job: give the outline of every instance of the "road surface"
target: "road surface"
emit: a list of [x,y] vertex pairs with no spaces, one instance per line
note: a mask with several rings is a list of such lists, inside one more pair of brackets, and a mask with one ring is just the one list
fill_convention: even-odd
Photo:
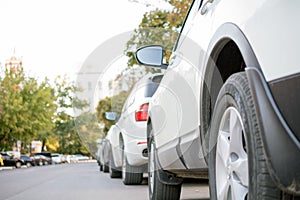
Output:
[[[8,170],[0,170],[0,200],[95,200],[118,200],[122,199],[139,200],[148,200],[148,190],[147,179],[145,178],[142,185],[136,186],[125,186],[120,179],[110,179],[108,174],[100,172],[96,162],[87,162],[83,163],[55,165]],[[189,181],[185,183],[182,190],[181,199],[188,200],[205,200],[209,199],[209,192],[206,180],[199,183]]]

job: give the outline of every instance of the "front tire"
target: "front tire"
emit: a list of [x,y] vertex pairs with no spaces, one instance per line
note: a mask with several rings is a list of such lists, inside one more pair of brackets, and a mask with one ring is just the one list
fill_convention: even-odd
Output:
[[114,159],[113,154],[111,149],[110,153],[111,153],[110,157],[109,168],[109,173],[111,178],[121,178],[122,176],[122,172],[116,168],[115,164],[114,163]]
[[22,164],[21,162],[17,161],[15,165],[16,168],[21,168]]
[[233,75],[228,79],[220,91],[213,114],[210,133],[209,152],[209,168],[210,194],[212,199],[255,199],[259,200],[264,199],[280,199],[280,192],[275,186],[268,172],[266,164],[266,160],[260,136],[260,131],[253,101],[247,78],[245,73],[241,72]]
[[99,162],[98,166],[99,164],[99,170],[102,171],[103,171],[103,165]]
[[105,163],[103,165],[103,171],[104,173],[108,173],[109,171],[109,165]]

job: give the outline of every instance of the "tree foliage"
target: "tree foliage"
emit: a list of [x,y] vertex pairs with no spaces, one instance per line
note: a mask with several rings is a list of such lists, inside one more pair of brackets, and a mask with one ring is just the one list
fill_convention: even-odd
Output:
[[80,150],[83,154],[87,154],[86,150],[87,150],[95,157],[94,153],[97,152],[97,142],[96,144],[97,139],[101,136],[101,130],[100,130],[98,121],[96,116],[94,113],[86,112],[81,114],[81,115],[77,117],[75,123],[78,134],[81,141],[83,145]]
[[105,114],[106,112],[110,112],[112,111],[117,113],[117,117],[120,117],[123,106],[129,94],[130,90],[126,90],[128,91],[122,91],[116,95],[115,95],[111,97],[106,97],[98,102],[98,104],[96,109],[96,113],[99,123],[102,123],[103,125],[103,133],[102,137],[104,137],[106,136],[108,131],[113,124],[115,124],[115,122],[114,121],[110,121],[105,118]]
[[137,29],[135,29],[131,38],[127,43],[125,53],[128,58],[128,62],[127,63],[129,67],[134,66],[137,62],[134,55],[136,50],[137,49],[143,46],[150,45],[160,45],[164,47],[165,51],[165,61],[168,62],[174,45],[177,39],[179,31],[182,25],[189,8],[191,4],[192,0],[169,0],[169,2],[173,7],[172,11],[158,9],[145,13],[142,20]]
[[2,71],[2,75],[0,79],[0,106],[1,110],[0,117],[0,149],[11,149],[13,145],[16,141],[20,140],[25,144],[27,144],[41,133],[49,131],[53,128],[53,118],[56,107],[54,102],[56,98],[50,85],[47,79],[39,83],[34,77],[26,77],[22,67],[17,69],[9,69],[7,68]]
[[[75,123],[76,121],[75,117],[72,114],[72,109],[75,108],[81,110],[88,106],[88,103],[77,98],[74,94],[76,92],[80,89],[75,86],[69,80],[68,82],[66,77],[57,77],[55,81],[55,94],[57,98],[56,103],[58,108],[55,114],[55,121],[54,119],[55,127],[51,134],[47,135],[46,140],[47,138],[47,146],[51,148],[53,152],[54,151],[66,154],[73,154],[80,153],[87,154],[88,152],[86,148],[83,145],[81,138],[79,137],[78,130]],[[53,141],[50,143],[51,139]]]
[[103,127],[103,129],[104,135],[101,137],[104,137],[107,133],[110,127],[110,126],[114,124],[114,122],[107,120],[105,117],[106,114],[104,113],[112,111],[111,100],[111,98],[107,97],[105,97],[105,98],[99,101],[97,106],[96,109],[96,113],[99,123],[101,123]]
[[[87,102],[81,100],[72,95],[79,89],[65,77],[59,77],[54,81],[54,86],[50,84],[48,78],[43,81],[38,81],[35,77],[26,76],[22,67],[18,68],[6,68],[1,72],[0,81],[0,150],[11,150],[14,145],[18,141],[22,141],[23,147],[29,146],[30,142],[34,140],[40,140],[43,144],[42,150],[46,150],[54,152],[58,152],[68,154],[74,154],[79,153],[88,154],[88,148],[95,149],[96,143],[96,139],[99,135],[99,127],[92,121],[85,120],[87,133],[85,139],[78,134],[78,130],[84,130],[75,126],[75,119],[72,112],[73,108],[79,109],[83,109],[88,105]],[[29,153],[30,148],[21,150]],[[81,119],[84,117],[80,115]]]

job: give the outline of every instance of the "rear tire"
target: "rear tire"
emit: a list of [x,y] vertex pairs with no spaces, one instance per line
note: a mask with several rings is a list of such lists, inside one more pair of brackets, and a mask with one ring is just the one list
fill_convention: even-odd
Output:
[[15,165],[16,168],[21,168],[22,164],[21,162],[17,161]]
[[255,199],[259,200],[264,199],[281,199],[281,194],[274,184],[267,169],[266,163],[266,159],[260,136],[260,131],[255,109],[248,82],[245,72],[241,72],[233,75],[228,79],[221,89],[216,102],[211,124],[209,150],[209,173],[210,193],[211,199]]
[[159,170],[157,160],[155,150],[155,146],[154,142],[151,138],[148,144],[148,177],[149,195],[149,199],[152,200],[179,200],[180,198],[181,188],[182,184],[166,184],[160,181],[159,176]]
[[138,167],[134,167],[129,165],[127,159],[127,157],[123,149],[123,155],[122,172],[122,180],[125,185],[138,185],[142,183],[143,177],[143,173],[142,173],[140,168]]
[[109,171],[109,165],[104,163],[103,166],[103,171],[104,173],[108,173]]
[[111,178],[121,178],[122,176],[122,172],[116,168],[115,163],[114,165],[114,160],[112,152],[112,150],[109,152],[111,152],[109,166],[109,173]]
[[102,171],[103,171],[103,166],[99,161],[99,170]]

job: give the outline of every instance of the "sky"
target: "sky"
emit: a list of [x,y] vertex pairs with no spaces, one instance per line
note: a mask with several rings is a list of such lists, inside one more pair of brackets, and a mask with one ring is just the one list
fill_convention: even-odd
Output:
[[[127,31],[131,31],[138,27],[144,13],[154,8],[147,7],[142,3],[131,2],[137,0],[110,0],[106,1],[100,0],[0,0],[0,61],[3,67],[6,60],[12,56],[14,52],[22,58],[24,70],[32,76],[42,79],[47,76],[48,78],[53,79],[58,75],[65,75],[72,77],[79,69],[91,52],[104,42],[117,35]],[[144,0],[139,1],[144,3]]]

